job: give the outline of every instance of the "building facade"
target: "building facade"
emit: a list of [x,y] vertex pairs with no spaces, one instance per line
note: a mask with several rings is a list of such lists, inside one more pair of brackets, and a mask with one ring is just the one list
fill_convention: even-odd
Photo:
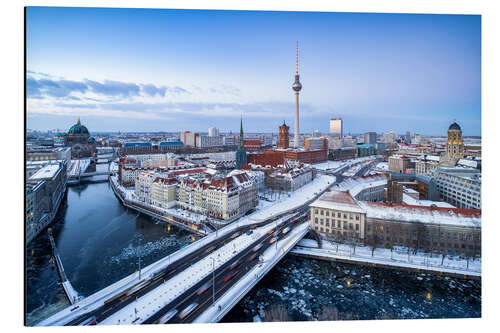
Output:
[[388,161],[389,165],[389,169],[391,172],[400,173],[405,173],[409,172],[410,169],[414,169],[415,167],[415,162],[414,162],[408,157],[404,155],[393,155],[389,157]]
[[451,253],[472,256],[481,254],[481,211],[464,209],[390,204],[375,202],[358,201],[353,198],[348,191],[331,191],[326,193],[310,205],[311,215],[310,225],[312,229],[329,238],[344,242],[357,242],[374,248],[379,247],[391,248],[397,246],[403,246],[414,252],[421,250],[446,254]]
[[455,122],[449,126],[448,133],[448,139],[446,145],[446,155],[452,158],[457,160],[464,157],[464,145],[462,137],[462,132],[460,126]]
[[472,209],[481,209],[481,173],[478,169],[462,168],[437,168],[434,174],[433,180],[436,182],[438,190],[442,199],[447,202],[459,208]]
[[284,121],[283,123],[280,127],[279,125],[279,141],[277,147],[280,148],[285,149],[289,148],[289,125],[288,127]]

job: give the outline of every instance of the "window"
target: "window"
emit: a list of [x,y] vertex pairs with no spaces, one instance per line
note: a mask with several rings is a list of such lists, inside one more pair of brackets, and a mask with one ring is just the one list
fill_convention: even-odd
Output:
[[339,218],[341,218],[341,214],[339,211],[337,214],[338,219]]
[[318,223],[318,218],[316,216],[315,220],[315,223]]
[[340,228],[341,228],[341,221],[339,221],[341,220],[337,221],[337,227]]
[[318,209],[315,209],[314,212],[316,214],[318,214]]
[[353,220],[351,219],[353,219],[353,215],[351,214],[349,214],[349,219]]
[[324,210],[320,210],[320,215],[324,215]]
[[351,223],[349,223],[349,230],[353,230],[353,224]]
[[330,215],[328,209],[325,214],[327,216],[329,216]]
[[320,219],[320,224],[323,225],[324,223],[323,219]]
[[360,216],[358,215],[356,215],[355,218],[358,222],[360,218]]
[[359,224],[357,224],[355,225],[356,231],[359,231]]
[[347,214],[345,212],[343,215],[344,219],[347,219]]

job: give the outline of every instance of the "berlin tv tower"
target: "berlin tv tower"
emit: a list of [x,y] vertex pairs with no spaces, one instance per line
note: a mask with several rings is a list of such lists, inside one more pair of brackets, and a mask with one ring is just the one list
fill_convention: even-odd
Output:
[[294,148],[298,148],[299,146],[299,93],[302,88],[302,86],[299,80],[298,65],[298,42],[297,40],[296,53],[296,68],[295,81],[292,86],[292,88],[295,92],[296,100],[295,120],[294,133]]

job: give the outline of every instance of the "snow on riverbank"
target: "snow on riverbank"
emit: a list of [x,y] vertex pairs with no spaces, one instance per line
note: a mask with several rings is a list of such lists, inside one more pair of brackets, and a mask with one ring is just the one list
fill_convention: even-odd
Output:
[[382,248],[376,248],[372,254],[372,248],[365,246],[358,246],[354,249],[351,245],[323,241],[321,250],[317,248],[317,241],[308,239],[302,239],[292,251],[292,253],[299,254],[312,255],[325,258],[342,259],[366,263],[380,264],[401,267],[436,271],[475,276],[481,276],[481,259],[469,259],[468,261],[457,256],[446,256],[443,261],[442,256],[428,253],[417,252],[417,254],[408,253],[407,249],[393,250]]

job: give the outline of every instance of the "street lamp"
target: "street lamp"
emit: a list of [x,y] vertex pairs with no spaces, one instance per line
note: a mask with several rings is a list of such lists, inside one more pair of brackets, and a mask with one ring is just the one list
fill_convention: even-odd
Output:
[[212,304],[214,307],[215,299],[215,279],[214,275],[215,269],[215,258],[213,257],[211,257],[212,261],[212,282],[213,286],[212,286],[213,291],[212,296]]

